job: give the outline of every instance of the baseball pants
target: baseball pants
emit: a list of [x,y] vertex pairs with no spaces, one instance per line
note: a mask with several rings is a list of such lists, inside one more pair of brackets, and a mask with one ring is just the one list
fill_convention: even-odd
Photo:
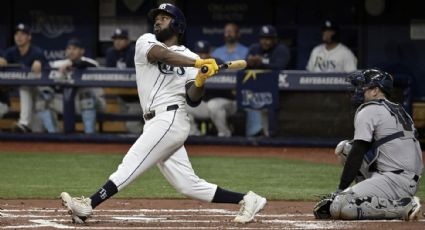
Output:
[[126,154],[118,168],[109,178],[117,187],[119,191],[153,166],[156,165],[167,180],[177,191],[188,197],[199,200],[209,202],[213,199],[217,186],[207,182],[196,175],[189,160],[186,150],[183,145],[189,133],[190,126],[187,114],[184,108],[180,107],[179,109],[160,113],[145,123],[142,134],[136,141]]

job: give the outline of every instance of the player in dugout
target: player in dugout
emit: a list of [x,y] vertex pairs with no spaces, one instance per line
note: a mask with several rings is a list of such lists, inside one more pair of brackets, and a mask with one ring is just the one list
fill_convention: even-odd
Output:
[[[20,22],[15,28],[14,36],[15,46],[9,48],[5,50],[2,57],[0,57],[0,67],[14,65],[19,65],[20,67],[28,69],[35,74],[41,74],[42,69],[47,67],[47,61],[44,56],[42,49],[32,44],[32,39],[31,30],[29,26]],[[34,103],[37,93],[37,87],[23,86],[19,87],[20,109],[19,120],[15,124],[12,131],[24,133],[32,132],[32,125],[34,118]]]

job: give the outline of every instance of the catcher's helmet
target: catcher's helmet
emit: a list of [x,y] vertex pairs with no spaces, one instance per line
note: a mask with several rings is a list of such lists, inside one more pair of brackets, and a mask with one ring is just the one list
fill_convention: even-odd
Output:
[[380,88],[383,93],[387,96],[391,95],[391,92],[393,88],[393,77],[388,73],[384,71],[377,69],[365,69],[367,70],[357,71],[347,77],[347,81],[350,82],[354,89],[354,93],[353,100],[358,103],[362,103],[364,98],[363,97],[364,90],[368,88],[372,88],[376,87]]
[[155,9],[150,10],[148,14],[149,18],[154,21],[156,16],[160,13],[164,12],[172,17],[171,23],[170,21],[170,26],[173,31],[180,34],[183,34],[185,30],[186,26],[186,22],[185,17],[180,9],[172,4],[168,3],[164,3],[164,4],[159,5],[159,7]]
[[332,21],[330,20],[325,20],[322,26],[322,32],[326,30],[330,30],[334,31],[334,35],[331,38],[333,42],[337,42],[340,41],[340,30],[338,25]]

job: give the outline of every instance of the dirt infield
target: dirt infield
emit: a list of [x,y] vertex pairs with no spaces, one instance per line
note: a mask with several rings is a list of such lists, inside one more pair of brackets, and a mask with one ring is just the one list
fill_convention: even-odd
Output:
[[[425,221],[408,222],[400,221],[318,221],[314,219],[311,210],[314,204],[313,202],[307,202],[269,201],[266,207],[256,218],[255,222],[247,224],[238,224],[231,222],[238,210],[238,205],[204,203],[187,199],[175,200],[167,199],[163,200],[149,199],[112,199],[99,206],[95,211],[94,216],[84,225],[78,225],[72,224],[70,218],[58,200],[37,200],[0,200],[0,229],[131,229],[258,229],[407,229],[425,229]],[[332,149],[310,148],[281,148],[259,147],[207,146],[194,145],[186,147],[190,155],[221,155],[277,157],[323,163],[338,164]],[[14,151],[35,152],[58,152],[78,154],[89,152],[107,154],[124,154],[131,145],[125,144],[107,144],[47,143],[3,142],[0,146],[0,152]]]
[[72,224],[69,215],[61,206],[59,200],[0,200],[0,229],[117,229],[173,229],[177,230],[182,229],[407,229],[424,229],[425,225],[424,221],[411,222],[397,221],[316,221],[311,213],[312,202],[295,202],[275,201],[269,202],[265,209],[256,217],[255,222],[247,224],[239,224],[231,222],[237,212],[238,206],[225,204],[213,204],[190,200],[156,200],[126,199],[112,199],[98,207],[93,216],[83,225]]

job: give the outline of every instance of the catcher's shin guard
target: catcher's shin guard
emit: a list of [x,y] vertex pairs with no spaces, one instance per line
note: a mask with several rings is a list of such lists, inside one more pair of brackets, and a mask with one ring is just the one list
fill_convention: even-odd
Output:
[[389,220],[394,219],[409,219],[409,212],[413,207],[413,198],[403,198],[399,200],[391,200],[377,197],[373,196],[369,196],[361,198],[355,196],[351,193],[352,194],[343,194],[336,197],[335,198],[330,207],[330,212],[333,219],[354,220],[360,220],[367,219],[372,220],[385,219]]

